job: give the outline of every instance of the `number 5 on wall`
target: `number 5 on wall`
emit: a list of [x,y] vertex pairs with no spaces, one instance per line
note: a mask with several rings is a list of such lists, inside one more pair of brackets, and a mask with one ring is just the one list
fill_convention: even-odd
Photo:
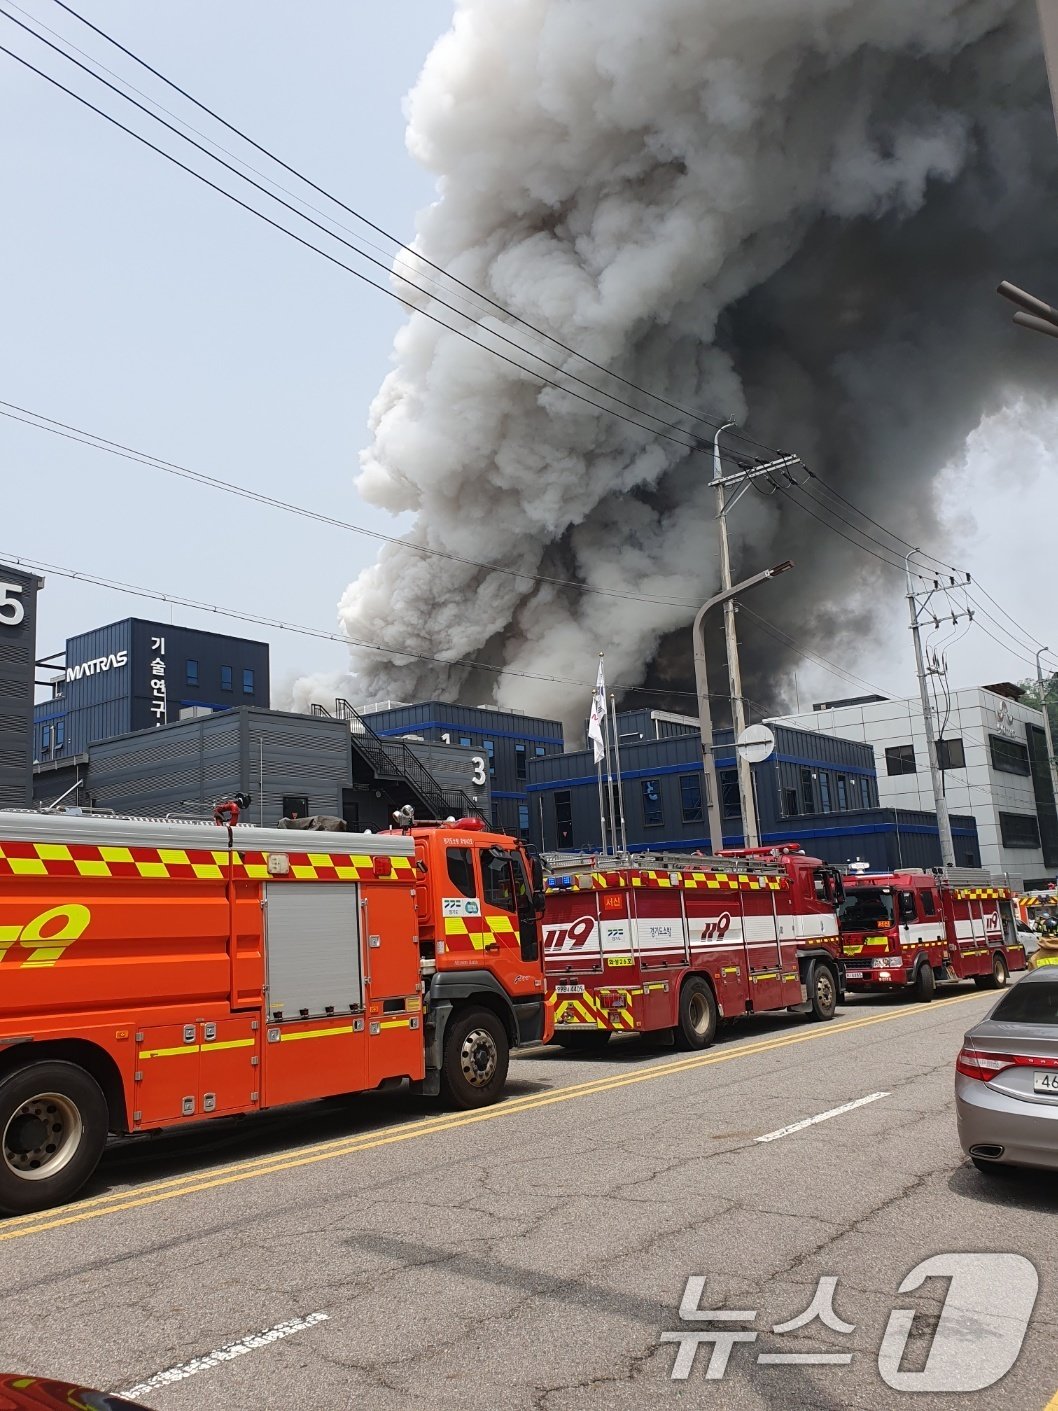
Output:
[[0,625],[12,627],[19,625],[25,618],[25,605],[20,596],[24,591],[22,585],[8,582],[0,582]]

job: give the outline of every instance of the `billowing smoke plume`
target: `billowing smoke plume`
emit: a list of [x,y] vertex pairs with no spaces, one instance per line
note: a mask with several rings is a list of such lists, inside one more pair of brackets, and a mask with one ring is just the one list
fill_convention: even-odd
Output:
[[[765,444],[791,450],[851,499],[916,542],[943,543],[933,504],[933,479],[987,410],[1053,372],[1053,344],[1013,330],[993,288],[1002,276],[1046,289],[1054,235],[1052,177],[1058,154],[1032,0],[458,0],[453,28],[434,48],[410,101],[409,148],[439,178],[439,198],[419,223],[419,252],[596,362],[706,418],[735,418]],[[374,406],[358,489],[370,503],[417,516],[408,539],[459,555],[675,605],[572,592],[389,546],[346,592],[339,613],[349,636],[392,646],[393,658],[353,651],[357,699],[412,699],[438,694],[581,718],[586,704],[567,687],[521,678],[519,671],[592,681],[596,652],[605,649],[612,680],[686,687],[692,610],[718,583],[709,459],[540,384],[422,316],[450,313],[402,282],[411,313]],[[870,556],[823,529],[785,499],[747,494],[731,518],[736,572],[748,573],[790,556],[798,570],[758,592],[751,604],[798,637],[840,653],[842,633],[869,634],[873,611],[897,612],[900,590]],[[777,701],[787,658],[748,624],[752,696]],[[690,424],[550,346],[545,353],[569,370],[656,413]],[[463,325],[487,342],[495,327],[540,352],[534,337],[466,300]],[[401,658],[399,650],[503,664],[499,677]]]

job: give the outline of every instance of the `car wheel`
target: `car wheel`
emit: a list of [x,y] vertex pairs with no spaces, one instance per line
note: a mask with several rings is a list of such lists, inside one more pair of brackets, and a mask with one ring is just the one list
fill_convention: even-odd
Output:
[[95,1170],[104,1148],[108,1124],[107,1104],[95,1078],[74,1064],[62,1061],[41,1061],[8,1076],[0,1087],[0,1212],[13,1215],[45,1209],[68,1201]]
[[824,1022],[833,1019],[837,1005],[837,988],[832,970],[826,964],[820,963],[813,966],[808,985],[808,995],[811,1006],[810,1016],[812,1020]]

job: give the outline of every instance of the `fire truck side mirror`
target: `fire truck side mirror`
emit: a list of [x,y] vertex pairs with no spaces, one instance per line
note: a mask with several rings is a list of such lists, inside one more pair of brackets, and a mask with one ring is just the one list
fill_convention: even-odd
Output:
[[535,890],[533,893],[533,903],[536,914],[541,917],[544,913],[546,908],[546,893],[542,890]]

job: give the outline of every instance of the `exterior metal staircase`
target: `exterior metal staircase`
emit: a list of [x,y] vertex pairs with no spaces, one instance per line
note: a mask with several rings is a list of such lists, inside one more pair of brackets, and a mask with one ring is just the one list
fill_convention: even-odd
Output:
[[378,779],[411,796],[406,799],[421,817],[439,819],[449,817],[478,817],[489,822],[480,806],[462,789],[444,789],[405,741],[384,738],[378,735],[347,700],[338,698],[333,713],[316,703],[311,706],[312,716],[341,719],[349,725],[353,748],[368,765]]

